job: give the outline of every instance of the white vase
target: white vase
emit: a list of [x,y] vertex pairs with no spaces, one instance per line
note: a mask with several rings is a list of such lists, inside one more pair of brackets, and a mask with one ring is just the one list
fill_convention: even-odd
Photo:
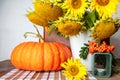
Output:
[[[87,42],[92,40],[92,38],[90,36],[90,31],[87,31],[83,33],[78,34],[80,35],[70,37],[69,40],[70,38],[70,45],[72,53],[74,59],[80,58],[79,55],[80,53],[78,52],[82,49],[80,48],[84,46],[84,43],[89,43]],[[86,60],[81,59],[81,62],[87,67],[87,71],[92,71],[92,63],[93,55],[89,54],[88,55]]]

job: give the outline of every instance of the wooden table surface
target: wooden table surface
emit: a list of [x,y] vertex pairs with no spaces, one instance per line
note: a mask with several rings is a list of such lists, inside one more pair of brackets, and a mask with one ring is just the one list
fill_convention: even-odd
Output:
[[[1,61],[0,64],[0,78],[2,76],[11,70],[15,68],[11,63],[10,60],[4,60],[6,61]],[[120,80],[120,73],[116,74],[114,74],[109,78],[97,78],[97,80]],[[120,63],[119,62],[119,64],[120,64]]]
[[5,74],[11,70],[15,68],[11,63],[10,60],[4,60],[6,61],[1,61],[0,64],[0,76],[4,75]]

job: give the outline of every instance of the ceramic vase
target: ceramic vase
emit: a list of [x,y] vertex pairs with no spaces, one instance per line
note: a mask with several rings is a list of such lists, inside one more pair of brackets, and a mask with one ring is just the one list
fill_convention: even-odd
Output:
[[72,53],[74,59],[80,58],[81,62],[87,67],[87,71],[92,71],[92,63],[93,55],[89,54],[88,55],[86,60],[81,59],[79,56],[80,55],[79,51],[82,49],[80,48],[84,46],[84,43],[89,43],[87,42],[92,40],[92,38],[90,36],[90,31],[85,31],[87,32],[79,33],[81,34],[74,36],[72,36],[68,39],[70,39],[70,45]]

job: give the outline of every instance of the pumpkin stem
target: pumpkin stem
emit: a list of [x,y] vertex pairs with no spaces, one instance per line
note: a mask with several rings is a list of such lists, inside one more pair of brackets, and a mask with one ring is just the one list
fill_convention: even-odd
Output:
[[39,38],[39,42],[42,43],[44,42],[44,40],[41,35],[37,27],[34,25],[35,30],[36,28],[37,33],[31,32],[26,32],[24,35],[25,38],[29,36],[27,35],[31,35],[32,37]]
[[37,27],[34,25],[34,29],[35,28],[37,32],[37,36],[39,37],[39,42],[43,43],[44,41],[44,40],[41,35]]

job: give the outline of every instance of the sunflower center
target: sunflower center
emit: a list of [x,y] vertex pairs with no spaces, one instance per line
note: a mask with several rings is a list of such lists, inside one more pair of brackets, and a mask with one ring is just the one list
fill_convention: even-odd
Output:
[[68,70],[71,75],[74,76],[78,74],[79,72],[79,68],[75,65],[71,65],[73,66],[70,66],[69,70]]
[[96,0],[97,3],[102,6],[106,6],[109,2],[109,0]]
[[81,7],[81,0],[71,0],[71,4],[74,9],[77,9]]

